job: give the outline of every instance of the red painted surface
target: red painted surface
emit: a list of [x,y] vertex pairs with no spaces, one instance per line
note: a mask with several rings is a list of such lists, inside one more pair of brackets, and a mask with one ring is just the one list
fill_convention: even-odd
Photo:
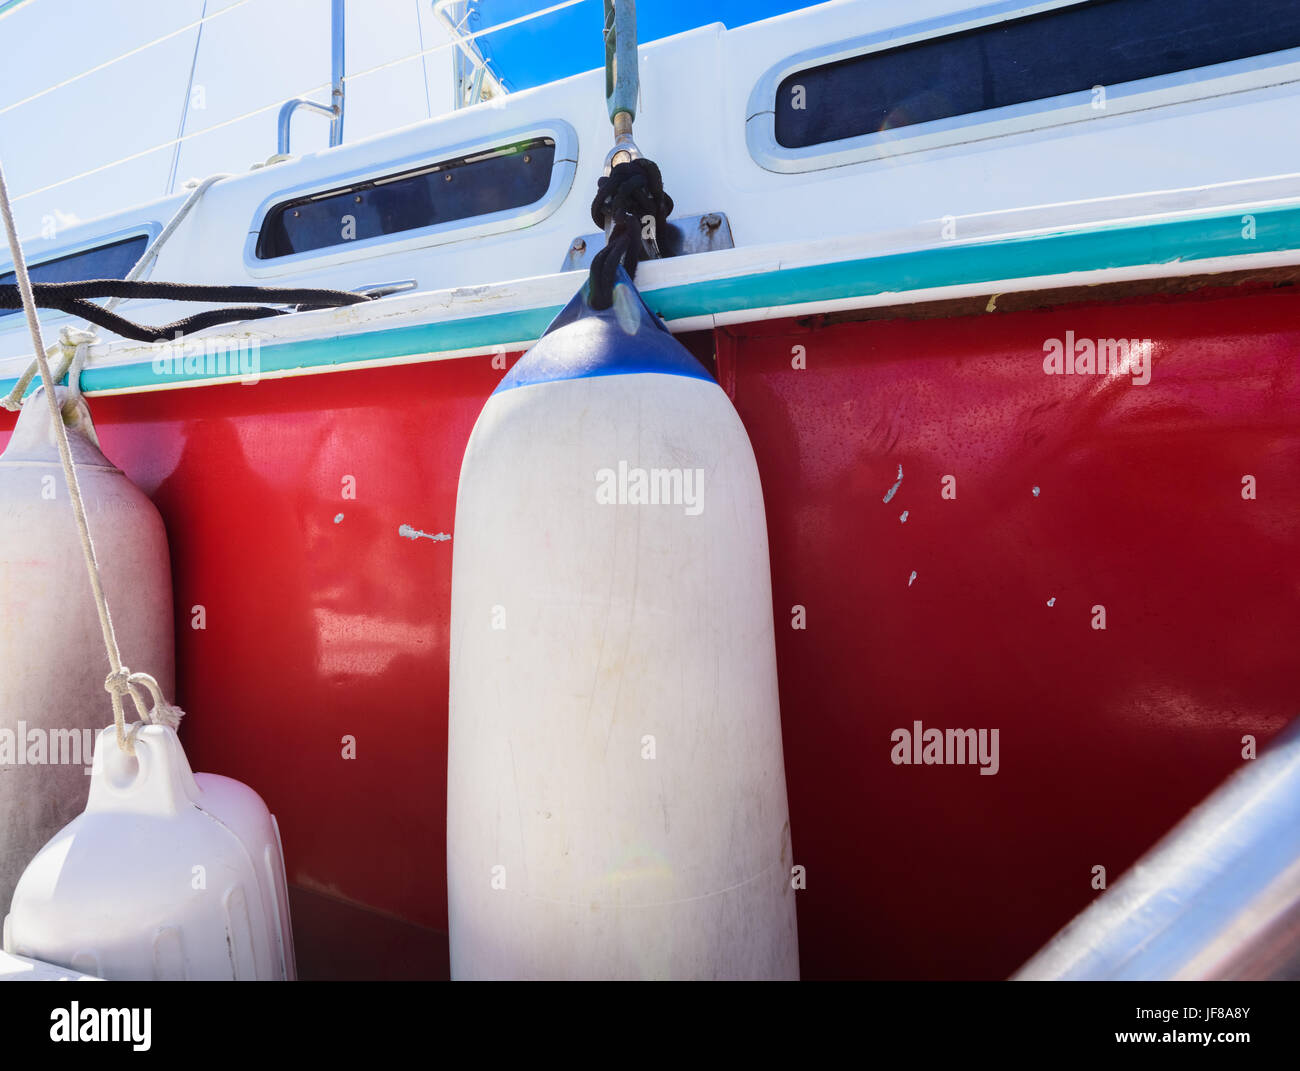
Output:
[[[786,323],[729,331],[719,351],[723,378],[735,360],[735,403],[751,434],[763,479],[773,566],[784,734],[796,861],[808,867],[808,886],[798,900],[805,977],[987,978],[1007,976],[1092,898],[1091,867],[1103,864],[1112,880],[1241,762],[1242,734],[1268,738],[1297,713],[1300,533],[1300,299],[1280,292],[1206,300],[1145,301],[963,319],[858,323],[813,330]],[[1069,330],[1082,337],[1153,339],[1153,375],[1146,387],[1107,377],[1044,375],[1043,342]],[[935,728],[999,728],[1001,770],[982,777],[974,767],[893,765],[890,732],[918,721]],[[807,606],[807,630],[789,628],[794,604]],[[806,347],[807,371],[791,370],[793,345]],[[1258,500],[1242,500],[1244,474],[1258,479]],[[944,475],[956,476],[957,498],[940,498]],[[881,502],[902,464],[904,480],[889,504]],[[1106,609],[1106,630],[1091,628],[1095,604]]]
[[[1296,713],[1300,467],[1300,298],[1276,291],[1109,304],[969,318],[812,326],[785,321],[719,331],[719,369],[751,434],[763,479],[772,552],[787,769],[796,861],[808,868],[799,917],[804,977],[1005,977],[1090,899],[1093,866],[1114,877],[1239,764],[1242,734],[1268,738]],[[258,788],[278,816],[300,913],[296,929],[305,973],[434,978],[445,974],[444,798],[450,543],[400,538],[398,526],[451,533],[460,459],[476,414],[502,372],[478,358],[235,386],[91,399],[104,450],[155,499],[169,525],[175,580],[182,735],[195,767],[234,776]],[[1043,375],[1042,341],[1065,334],[1154,339],[1152,383]],[[892,765],[890,732],[919,720],[928,728],[998,728],[1001,769]],[[1258,500],[1241,499],[1244,474],[1257,477]],[[793,605],[806,606],[807,629],[789,628]],[[807,370],[790,368],[792,346],[806,347]],[[940,498],[942,476],[956,476],[957,499]],[[1095,604],[1106,606],[1106,630],[1090,627]],[[341,758],[345,735],[356,737],[356,760]],[[904,480],[890,503],[881,502],[903,465]],[[206,629],[191,628],[194,605],[205,607]],[[344,476],[355,477],[356,499],[343,499]]]

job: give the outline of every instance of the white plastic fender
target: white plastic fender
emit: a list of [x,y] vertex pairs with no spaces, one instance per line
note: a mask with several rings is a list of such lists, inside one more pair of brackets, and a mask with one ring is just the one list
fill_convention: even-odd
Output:
[[651,315],[624,276],[613,309],[593,314],[580,294],[498,387],[476,422],[461,469],[453,544],[447,845],[451,971],[457,979],[798,978],[798,958],[791,846],[780,725],[766,523],[757,466],[745,430],[725,393]]
[[19,981],[96,981],[101,980],[85,974],[27,958],[14,956],[0,950],[0,982]]
[[[94,736],[114,715],[104,683],[110,669],[45,397],[38,392],[27,398],[0,462],[0,913],[7,909],[21,871],[45,842],[80,812],[86,804]],[[152,674],[167,697],[174,697],[174,649],[172,592],[168,546],[162,519],[148,497],[102,454],[85,402],[71,400],[65,388],[57,389],[123,661],[131,669]]]
[[87,809],[43,847],[20,878],[4,928],[4,951],[113,980],[294,980],[296,973],[283,860],[277,823],[258,794],[244,784],[222,776],[192,772],[174,729],[152,724],[139,730],[133,757],[118,748],[114,727],[105,728],[98,739]]

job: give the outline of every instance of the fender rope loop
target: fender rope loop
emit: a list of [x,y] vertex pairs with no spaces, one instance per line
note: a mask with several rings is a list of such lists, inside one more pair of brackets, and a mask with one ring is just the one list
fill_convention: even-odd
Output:
[[[105,688],[119,703],[125,695],[130,695],[142,723],[164,724],[176,729],[184,714],[182,710],[166,700],[156,679],[144,672],[133,672],[125,666],[109,673],[105,680]],[[149,691],[152,702],[151,706],[146,704],[140,690],[141,686]]]
[[634,278],[638,263],[644,258],[643,230],[648,224],[647,216],[653,218],[652,238],[661,233],[674,206],[672,198],[664,191],[661,171],[654,162],[642,157],[614,165],[609,175],[599,178],[597,192],[591,207],[592,220],[600,227],[611,226],[605,246],[594,256],[591,264],[589,304],[594,309],[606,309],[612,304],[614,282],[619,265],[623,264],[629,276]]
[[[72,371],[74,378],[68,382],[79,399],[80,395],[79,376],[81,366],[76,364],[78,357],[84,365],[86,345],[98,342],[98,336],[92,332],[69,326],[61,329],[59,341],[46,350],[47,359],[59,355],[59,362],[55,367],[53,374],[56,384]],[[0,406],[10,411],[17,411],[21,409],[24,397],[32,380],[39,371],[39,362],[34,359],[19,378],[10,392],[0,402]]]
[[[61,334],[61,342],[65,348],[65,355],[69,346],[73,346],[73,355],[67,370],[69,401],[73,406],[80,406],[83,402],[80,379],[87,357],[88,347],[99,340],[94,333],[73,328],[64,328]],[[75,340],[71,336],[78,336]],[[62,377],[56,377],[56,381]]]

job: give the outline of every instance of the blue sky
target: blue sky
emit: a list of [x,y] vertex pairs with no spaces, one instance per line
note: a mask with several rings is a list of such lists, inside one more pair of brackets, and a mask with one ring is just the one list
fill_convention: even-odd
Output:
[[[603,0],[585,0],[581,3],[550,16],[545,23],[546,41],[565,41],[564,48],[542,47],[537,30],[526,24],[483,37],[497,71],[504,76],[508,87],[518,91],[604,65],[604,50],[599,29],[603,24]],[[642,0],[638,6],[638,37],[642,44],[716,22],[735,27],[813,5],[803,0]],[[502,23],[548,5],[546,0],[481,0],[482,28]]]
[[[0,150],[22,234],[28,237],[156,199],[192,178],[247,169],[275,152],[278,103],[298,95],[328,100],[330,0],[0,0]],[[446,39],[429,0],[347,0],[347,142],[450,111],[452,80],[448,50],[412,59]],[[521,90],[604,65],[602,0],[583,1],[523,25],[484,35],[485,47],[510,89]],[[800,0],[641,0],[638,16],[642,44],[717,21],[734,27],[811,5]],[[551,7],[558,0],[479,0],[481,30]],[[327,147],[328,123],[308,113],[294,120],[292,149],[297,154]],[[92,72],[68,85],[59,84],[83,72]]]

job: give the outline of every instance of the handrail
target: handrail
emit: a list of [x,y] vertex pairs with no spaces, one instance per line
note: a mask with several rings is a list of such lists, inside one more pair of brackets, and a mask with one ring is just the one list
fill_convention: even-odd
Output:
[[297,109],[302,108],[331,117],[329,146],[334,147],[342,144],[343,136],[345,93],[345,0],[331,0],[331,106],[326,106],[303,97],[288,100],[282,106],[278,116],[277,156],[286,156],[290,155],[290,141],[292,118]]

